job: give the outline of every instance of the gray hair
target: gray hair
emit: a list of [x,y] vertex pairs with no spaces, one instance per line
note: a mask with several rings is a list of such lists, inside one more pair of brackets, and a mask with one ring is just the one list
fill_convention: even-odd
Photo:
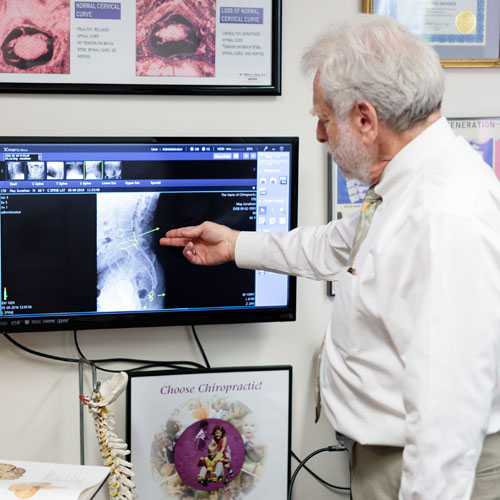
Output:
[[303,71],[307,73],[318,70],[324,98],[338,118],[344,117],[358,101],[366,100],[374,106],[380,120],[393,130],[397,132],[408,129],[425,120],[430,114],[440,109],[444,90],[444,72],[441,67],[438,55],[426,41],[410,33],[400,24],[389,17],[367,14],[360,14],[349,21],[335,25],[319,38],[305,53],[302,60]]

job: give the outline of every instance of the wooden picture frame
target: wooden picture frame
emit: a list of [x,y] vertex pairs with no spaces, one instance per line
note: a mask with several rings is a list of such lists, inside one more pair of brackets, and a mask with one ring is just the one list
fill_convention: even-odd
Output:
[[386,15],[399,21],[411,31],[428,40],[434,47],[440,56],[442,67],[500,67],[500,2],[488,0],[459,0],[455,2],[427,2],[423,0],[362,0],[362,13]]

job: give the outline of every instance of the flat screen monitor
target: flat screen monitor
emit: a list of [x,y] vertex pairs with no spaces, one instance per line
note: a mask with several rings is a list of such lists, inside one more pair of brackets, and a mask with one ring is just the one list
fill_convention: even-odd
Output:
[[193,266],[182,256],[182,249],[159,246],[159,239],[169,229],[209,220],[242,230],[279,232],[297,226],[297,200],[298,139],[293,137],[236,138],[148,138],[2,137],[0,141],[1,152],[0,165],[0,250],[1,296],[0,331],[8,332],[88,329],[295,320],[296,278],[274,273],[239,269],[232,263],[211,267]]

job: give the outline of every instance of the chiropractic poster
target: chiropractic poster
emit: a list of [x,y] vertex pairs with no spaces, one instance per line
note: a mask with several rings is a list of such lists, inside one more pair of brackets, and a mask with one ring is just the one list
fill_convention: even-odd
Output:
[[134,466],[136,490],[139,497],[150,500],[181,499],[234,500],[238,499],[286,500],[290,462],[290,422],[291,366],[272,367],[231,368],[204,370],[131,373],[128,389],[128,441]]
[[43,92],[43,86],[60,85],[103,85],[154,86],[160,87],[171,86],[243,86],[248,87],[273,86],[279,61],[276,56],[279,24],[275,0],[141,0],[123,1],[51,0],[6,0],[0,4],[0,83],[36,84]]

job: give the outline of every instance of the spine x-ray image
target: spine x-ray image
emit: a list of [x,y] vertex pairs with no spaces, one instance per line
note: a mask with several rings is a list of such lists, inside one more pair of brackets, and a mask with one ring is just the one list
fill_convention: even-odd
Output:
[[6,164],[6,180],[24,180],[25,176],[24,163],[20,161],[7,161]]
[[59,161],[50,161],[48,162],[47,163],[47,179],[50,180],[64,179],[64,163]]
[[154,310],[162,308],[165,289],[165,281],[162,269],[159,265],[153,250],[153,244],[158,238],[158,233],[151,225],[156,209],[159,193],[100,193],[97,197],[97,311],[125,311]]
[[66,174],[65,176],[67,180],[83,179],[83,161],[69,161],[65,163],[65,170]]
[[41,180],[45,179],[46,175],[45,170],[45,166],[44,162],[36,161],[27,161],[27,176],[28,180]]

